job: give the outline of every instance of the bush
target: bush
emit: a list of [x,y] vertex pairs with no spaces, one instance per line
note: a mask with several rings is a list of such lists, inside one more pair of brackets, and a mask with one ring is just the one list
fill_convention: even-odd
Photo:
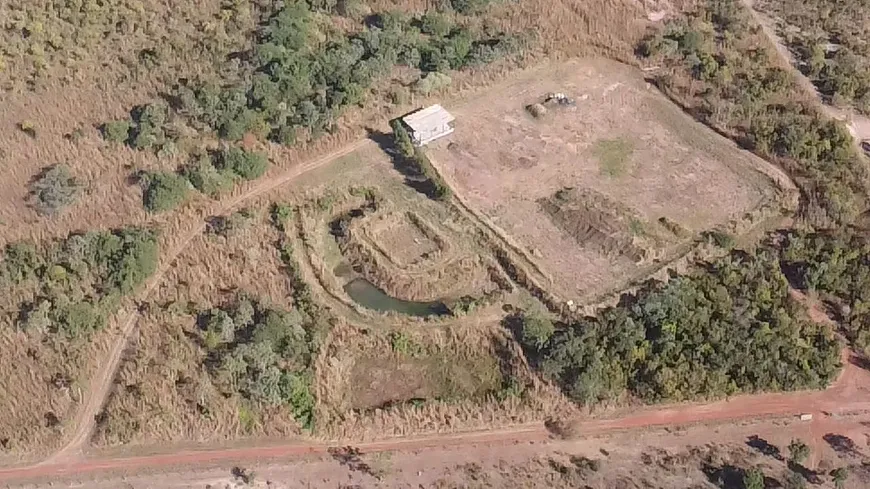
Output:
[[181,173],[191,184],[195,188],[199,191],[213,198],[217,197],[222,193],[232,188],[233,182],[233,173],[229,171],[220,171],[216,168],[208,157],[201,157],[194,162],[186,166],[182,169]]
[[103,136],[107,141],[118,143],[126,143],[128,140],[131,127],[131,123],[126,120],[122,121],[117,121],[107,122],[101,125],[100,129]]
[[232,172],[247,180],[252,180],[258,178],[264,174],[268,166],[268,160],[263,154],[238,148],[230,148],[222,151],[218,154],[216,161],[216,167],[221,170],[227,170]]
[[454,24],[443,14],[439,12],[430,10],[423,15],[420,19],[422,32],[437,37],[444,37],[448,35],[453,27]]
[[428,95],[447,87],[452,83],[451,77],[445,74],[436,71],[424,73],[412,86],[412,90],[416,93],[423,95]]
[[481,11],[487,7],[491,0],[450,0],[450,3],[453,9],[460,13],[467,14],[473,14]]
[[34,201],[34,206],[39,213],[45,215],[51,215],[59,213],[65,208],[75,202],[81,187],[71,173],[68,167],[64,165],[54,165],[44,170],[30,185],[30,193]]
[[161,172],[146,174],[142,181],[144,186],[143,201],[145,208],[151,212],[161,212],[173,209],[186,200],[190,186],[190,182],[175,173]]

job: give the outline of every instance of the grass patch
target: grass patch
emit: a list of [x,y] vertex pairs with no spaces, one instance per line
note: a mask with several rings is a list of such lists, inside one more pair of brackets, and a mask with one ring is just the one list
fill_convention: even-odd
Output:
[[599,160],[599,165],[601,174],[611,177],[618,177],[624,175],[630,157],[634,150],[634,146],[632,142],[625,138],[613,138],[596,141],[593,151],[593,155]]

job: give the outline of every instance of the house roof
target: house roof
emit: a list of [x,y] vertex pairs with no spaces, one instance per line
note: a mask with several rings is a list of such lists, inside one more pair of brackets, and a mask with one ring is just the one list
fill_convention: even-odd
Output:
[[404,117],[402,120],[409,128],[416,132],[425,132],[437,128],[442,127],[446,124],[455,120],[455,118],[441,106],[437,104],[417,111]]

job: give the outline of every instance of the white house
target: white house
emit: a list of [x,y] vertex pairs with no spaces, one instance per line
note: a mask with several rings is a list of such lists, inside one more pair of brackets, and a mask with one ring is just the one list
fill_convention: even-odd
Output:
[[402,118],[402,122],[407,128],[413,143],[418,146],[423,146],[434,140],[454,132],[454,124],[455,118],[441,106],[437,104],[412,113]]

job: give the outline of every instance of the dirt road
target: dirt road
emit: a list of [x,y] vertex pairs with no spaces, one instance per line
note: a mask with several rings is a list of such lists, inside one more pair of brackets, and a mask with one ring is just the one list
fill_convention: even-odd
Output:
[[[83,450],[94,430],[97,416],[102,409],[111,391],[112,382],[119,367],[123,352],[130,339],[140,315],[135,310],[128,313],[123,320],[121,330],[107,357],[91,380],[88,391],[84,397],[86,401],[80,408],[73,425],[74,431],[69,441],[64,447],[38,466],[51,466],[68,462],[82,456]],[[362,139],[321,157],[298,165],[275,177],[263,179],[255,186],[245,192],[226,201],[218,203],[209,215],[218,215],[225,214],[234,210],[250,199],[288,183],[303,174],[359,149],[367,144],[374,144],[368,139]],[[159,284],[178,256],[184,251],[191,241],[204,232],[207,224],[203,219],[194,224],[181,239],[175,248],[162,255],[159,267],[147,282],[144,288],[136,297],[136,302],[145,302]]]
[[[804,413],[813,414],[816,421],[870,411],[870,372],[859,367],[850,357],[841,375],[833,386],[823,391],[742,396],[706,404],[681,405],[650,408],[619,418],[582,420],[570,426],[570,433],[579,437],[598,436],[628,430],[656,427],[732,422],[737,420],[792,416]],[[133,471],[184,466],[200,466],[211,463],[263,462],[269,459],[288,458],[327,454],[332,445],[324,443],[299,443],[299,444],[216,450],[189,450],[163,454],[134,457],[66,461],[56,458],[50,462],[28,467],[0,469],[0,481],[8,482],[23,480],[95,473],[103,471]],[[353,445],[366,453],[403,450],[418,450],[436,447],[515,442],[543,441],[553,436],[542,424],[518,426],[504,431],[478,432],[387,440]]]

